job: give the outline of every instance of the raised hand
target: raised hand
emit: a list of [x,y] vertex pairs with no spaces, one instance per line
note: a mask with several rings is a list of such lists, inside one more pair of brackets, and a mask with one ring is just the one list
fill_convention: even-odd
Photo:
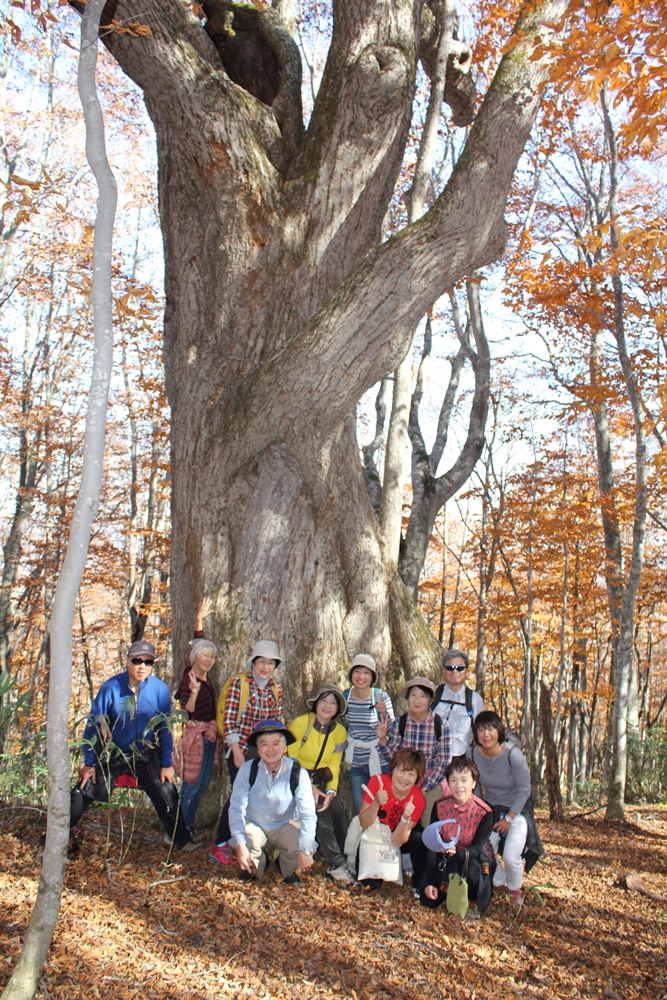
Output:
[[409,818],[411,817],[415,809],[414,798],[415,797],[411,796],[404,807],[403,812],[404,817]]
[[388,722],[388,718],[386,714],[376,728],[376,733],[378,737],[380,743],[383,747],[387,742]]
[[191,694],[193,694],[195,698],[195,702],[201,688],[201,682],[197,678],[193,670],[190,670],[188,676],[188,681]]
[[201,602],[196,614],[195,625],[195,631],[201,631],[205,618],[211,614],[213,610],[213,603],[211,599],[206,596]]

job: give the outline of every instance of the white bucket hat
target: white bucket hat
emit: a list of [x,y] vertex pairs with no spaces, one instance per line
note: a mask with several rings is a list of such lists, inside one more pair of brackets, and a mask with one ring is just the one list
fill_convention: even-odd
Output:
[[270,640],[261,640],[255,643],[251,654],[247,661],[248,668],[252,669],[254,660],[259,657],[277,660],[277,668],[281,665],[283,661],[277,643]]

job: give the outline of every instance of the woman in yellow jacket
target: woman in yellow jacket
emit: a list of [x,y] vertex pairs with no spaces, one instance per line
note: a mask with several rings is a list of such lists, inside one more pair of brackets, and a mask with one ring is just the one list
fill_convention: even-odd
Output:
[[337,882],[352,884],[354,880],[347,866],[343,851],[347,830],[346,814],[337,794],[341,765],[346,745],[347,731],[339,720],[346,712],[346,703],[343,693],[334,685],[325,683],[313,697],[306,701],[311,711],[294,719],[288,726],[296,741],[288,747],[288,753],[310,772],[318,819],[316,838],[328,864],[327,877]]

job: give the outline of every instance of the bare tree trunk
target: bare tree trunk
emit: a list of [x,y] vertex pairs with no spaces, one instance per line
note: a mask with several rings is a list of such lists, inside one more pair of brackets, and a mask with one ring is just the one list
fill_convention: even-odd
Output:
[[[475,689],[484,700],[486,689],[487,655],[486,623],[490,593],[493,582],[498,551],[498,536],[496,532],[490,533],[488,529],[491,516],[491,482],[493,467],[493,450],[497,425],[497,404],[494,404],[494,412],[493,429],[487,445],[486,459],[484,463],[484,478],[482,484],[482,505],[479,550],[479,577],[476,658],[475,670],[476,678]],[[503,499],[501,490],[499,501],[502,508]]]
[[540,712],[541,732],[545,750],[545,771],[544,780],[547,787],[549,800],[549,819],[556,821],[562,821],[564,817],[559,777],[558,753],[552,733],[553,725],[551,707],[551,691],[543,680],[540,685]]
[[[613,269],[611,277],[614,306],[614,332],[624,384],[632,408],[635,440],[635,474],[634,511],[630,565],[622,595],[618,636],[613,663],[614,692],[613,751],[606,815],[606,819],[623,819],[625,787],[627,767],[627,735],[629,694],[634,670],[633,661],[633,641],[637,598],[643,570],[647,511],[647,479],[648,475],[646,437],[643,409],[631,362],[627,350],[625,331],[625,308],[622,281],[617,269]],[[613,254],[618,251],[619,243],[616,228],[616,219],[618,215],[618,154],[616,138],[611,119],[607,83],[602,88],[601,97],[610,162],[610,194],[609,198],[610,236]]]
[[111,275],[112,241],[116,201],[116,185],[106,157],[103,120],[96,89],[95,76],[99,27],[104,0],[89,0],[82,19],[78,82],[86,127],[86,153],[99,187],[94,240],[91,299],[94,323],[94,358],[87,416],[81,482],[72,522],[65,560],[57,583],[50,628],[52,659],[48,706],[47,753],[49,780],[47,836],[38,893],[20,956],[3,994],[4,1000],[30,1000],[36,993],[59,912],[66,859],[70,813],[69,710],[71,682],[73,623],[77,596],[86,561],[92,525],[99,501],[102,481],[106,415],[113,354]]

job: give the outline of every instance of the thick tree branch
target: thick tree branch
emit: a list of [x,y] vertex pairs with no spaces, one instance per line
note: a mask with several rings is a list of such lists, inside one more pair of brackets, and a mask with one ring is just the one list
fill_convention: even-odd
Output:
[[[470,71],[472,63],[472,53],[469,47],[458,40],[457,32],[458,20],[457,14],[453,11],[454,23],[446,60],[446,72],[444,89],[442,99],[451,107],[453,124],[460,127],[470,125],[474,116],[477,94],[476,86]],[[443,24],[447,21],[449,14],[443,7],[441,0],[428,0],[422,5],[419,39],[419,57],[426,73],[432,81],[433,87],[434,77],[439,74],[438,59],[438,52],[442,42],[443,32]]]
[[410,118],[417,61],[415,47],[416,0],[389,0],[381,4],[374,0],[334,0],[332,41],[307,134],[289,175],[294,181],[298,204],[307,217],[307,247],[312,262],[325,268],[329,289],[339,283],[364,254],[382,238],[382,224],[400,166]]
[[[113,0],[104,11],[112,14],[111,21],[134,22],[150,28],[150,35],[135,36],[111,31],[104,32],[101,39],[122,68],[143,90],[147,107],[158,133],[158,140],[179,143],[176,135],[166,136],[176,108],[187,138],[194,170],[213,168],[224,171],[230,184],[239,187],[258,178],[271,178],[273,165],[281,166],[285,157],[283,138],[272,109],[233,81],[225,69],[213,42],[191,10],[178,0]],[[80,0],[72,0],[72,5],[81,10]]]
[[[306,407],[315,423],[325,422],[331,427],[344,418],[364,392],[404,356],[416,324],[432,302],[464,276],[495,259],[505,247],[506,233],[503,212],[512,176],[537,111],[547,67],[539,60],[530,62],[534,37],[539,33],[540,19],[556,21],[567,6],[566,0],[554,0],[536,9],[532,6],[516,28],[527,33],[504,58],[472,128],[468,142],[448,184],[429,212],[419,221],[371,252],[329,299],[307,327],[267,368],[263,377],[277,385],[292,398],[299,401],[299,427]],[[276,420],[281,419],[281,433],[290,436],[290,415],[273,413],[269,404],[267,412],[266,438],[275,436]],[[307,380],[302,360],[305,352],[309,359]]]

